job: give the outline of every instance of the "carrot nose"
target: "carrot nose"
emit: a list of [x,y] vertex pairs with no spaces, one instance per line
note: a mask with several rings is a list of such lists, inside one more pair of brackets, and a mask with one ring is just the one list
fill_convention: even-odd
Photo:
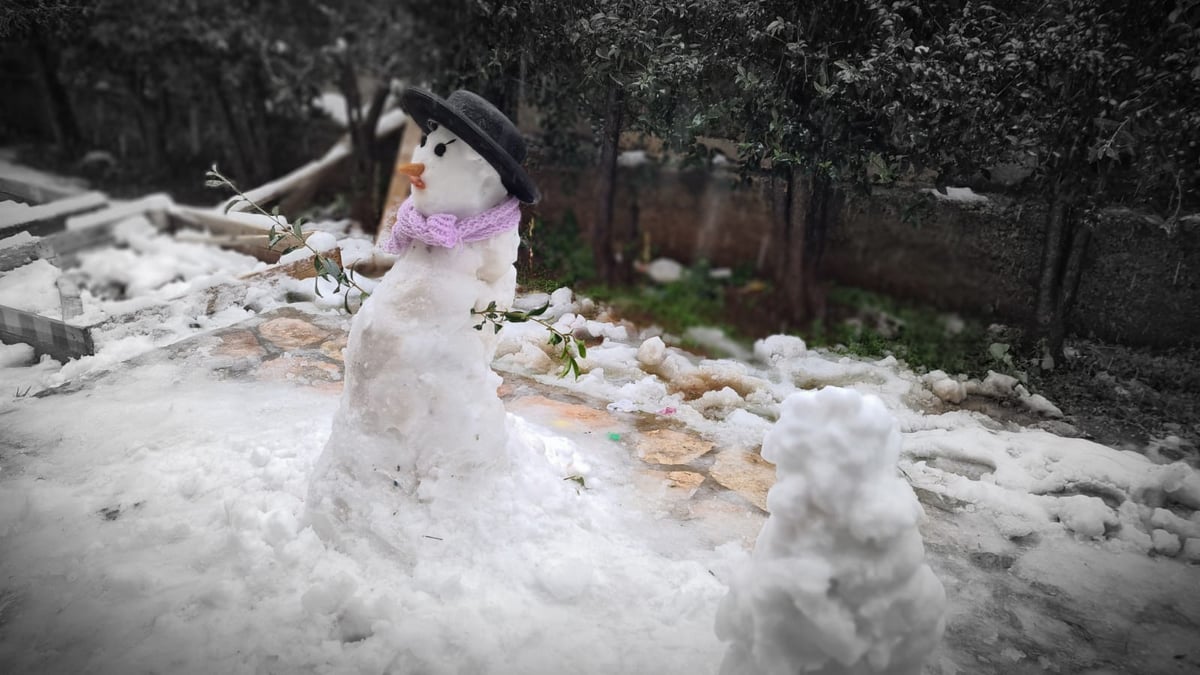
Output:
[[426,166],[423,163],[415,162],[413,163],[407,163],[396,167],[396,173],[403,174],[408,176],[413,187],[419,189],[423,189],[426,183],[420,178]]

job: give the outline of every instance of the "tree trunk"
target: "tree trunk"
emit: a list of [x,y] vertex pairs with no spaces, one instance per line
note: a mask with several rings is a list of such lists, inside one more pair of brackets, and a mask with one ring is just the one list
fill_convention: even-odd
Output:
[[253,183],[257,185],[275,177],[275,170],[269,135],[270,124],[266,103],[269,97],[268,87],[263,77],[263,66],[255,62],[252,66],[250,94],[242,99],[248,111],[246,118],[246,134],[250,144],[250,161],[252,170],[255,174]]
[[244,182],[249,179],[250,168],[246,160],[241,136],[223,84],[223,79],[219,72],[210,74],[209,78],[212,92],[216,97],[226,131],[228,154],[228,159],[233,162],[235,175]]
[[804,235],[805,219],[796,219],[796,176],[793,168],[789,166],[784,173],[785,189],[782,207],[781,258],[776,267],[776,277],[778,285],[782,290],[785,316],[788,325],[798,325],[807,319],[804,309]]
[[630,261],[623,259],[628,257],[621,249],[622,242],[615,242],[612,230],[616,175],[616,163],[624,106],[624,92],[621,86],[615,83],[610,85],[601,141],[600,171],[597,186],[597,208],[593,219],[590,238],[593,246],[597,276],[604,284],[614,284],[618,278],[617,265],[629,265]]
[[127,83],[132,98],[136,105],[136,116],[141,139],[141,155],[154,173],[160,173],[164,171],[167,163],[164,153],[160,134],[157,127],[157,119],[156,102],[146,94],[147,83],[143,74],[135,71],[128,74]]
[[354,64],[343,55],[339,61],[339,76],[338,87],[346,102],[347,112],[347,132],[351,140],[351,218],[360,223],[366,231],[377,226],[382,209],[386,185],[381,185],[382,178],[375,152],[376,128],[389,92],[385,84],[379,85],[373,94],[368,108],[364,115],[362,97]]
[[803,264],[802,268],[803,304],[804,317],[808,320],[824,320],[826,307],[825,290],[819,279],[818,271],[822,259],[829,230],[837,221],[840,216],[842,193],[826,175],[814,174],[810,182],[809,207],[804,230]]
[[817,174],[809,174],[803,218],[798,221],[795,216],[795,176],[789,168],[788,173],[787,195],[785,201],[783,239],[780,243],[783,249],[782,265],[777,268],[777,280],[782,291],[785,316],[789,325],[799,325],[825,318],[825,290],[820,283],[818,272],[829,228],[840,212],[840,193],[833,185],[828,177]]
[[621,247],[622,258],[616,268],[617,280],[618,285],[627,285],[633,283],[633,264],[639,253],[639,220],[640,216],[639,195],[635,189],[630,200],[630,210],[628,219],[618,233],[616,239]]
[[[1049,370],[1062,360],[1062,341],[1065,334],[1065,318],[1069,308],[1064,306],[1063,278],[1071,240],[1071,215],[1070,200],[1061,187],[1055,186],[1046,217],[1044,244],[1035,314],[1035,335],[1041,346],[1041,368]],[[1073,302],[1074,293],[1073,288],[1069,294]],[[1077,264],[1081,264],[1081,256]]]
[[40,79],[44,102],[56,141],[67,156],[74,155],[78,150],[81,143],[81,136],[77,119],[68,94],[58,74],[59,61],[58,54],[50,45],[50,41],[43,36],[35,34],[31,42],[40,73]]
[[1046,354],[1056,363],[1061,363],[1064,359],[1063,346],[1065,338],[1067,323],[1074,304],[1082,274],[1086,252],[1091,236],[1091,228],[1084,224],[1075,223],[1072,230],[1060,282],[1060,289],[1053,319],[1046,337]]

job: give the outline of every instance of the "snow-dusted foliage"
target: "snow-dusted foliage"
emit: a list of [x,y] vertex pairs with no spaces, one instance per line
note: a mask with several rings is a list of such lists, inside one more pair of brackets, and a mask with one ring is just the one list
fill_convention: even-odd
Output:
[[916,525],[922,513],[912,489],[896,472],[901,443],[898,425],[877,397],[833,387],[794,394],[783,401],[780,420],[765,437],[762,455],[777,466],[777,481],[767,496],[771,514],[757,541],[752,561],[738,572],[717,614],[717,635],[731,643],[721,670],[722,674],[843,673],[917,673],[940,639],[944,624],[945,592],[924,559],[924,547]]

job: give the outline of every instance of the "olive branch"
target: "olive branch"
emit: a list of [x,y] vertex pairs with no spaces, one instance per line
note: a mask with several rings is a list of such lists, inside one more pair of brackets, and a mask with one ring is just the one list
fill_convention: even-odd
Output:
[[495,333],[499,332],[503,323],[517,323],[532,322],[540,325],[550,331],[549,344],[559,348],[558,360],[563,363],[563,369],[559,374],[560,378],[572,373],[576,380],[581,376],[581,371],[577,358],[587,358],[586,345],[582,339],[560,331],[544,319],[538,318],[548,310],[549,303],[528,311],[498,309],[494,300],[483,310],[471,309],[471,315],[481,317],[480,322],[473,327],[477,330],[482,330],[486,324],[491,324]]
[[[224,207],[223,213],[228,213],[239,200],[271,219],[272,223],[268,233],[268,247],[273,250],[280,242],[290,237],[299,242],[285,247],[281,253],[285,255],[300,248],[307,248],[313,255],[314,270],[317,276],[314,282],[314,291],[318,297],[324,297],[320,290],[319,283],[321,279],[335,283],[334,293],[341,291],[343,287],[348,291],[352,288],[358,290],[362,296],[358,307],[371,294],[353,279],[353,272],[339,264],[336,260],[326,256],[308,244],[303,234],[303,226],[309,219],[303,215],[289,226],[280,214],[278,204],[269,212],[239,189],[233,181],[219,172],[215,164],[206,174],[205,187],[216,188],[228,188],[234,192],[237,198],[228,200]],[[343,307],[349,314],[354,312],[350,305],[349,292],[343,294]]]

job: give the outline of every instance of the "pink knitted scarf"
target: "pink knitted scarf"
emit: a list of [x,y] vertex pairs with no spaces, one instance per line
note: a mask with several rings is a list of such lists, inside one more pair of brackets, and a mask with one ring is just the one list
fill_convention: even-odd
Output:
[[414,240],[428,245],[449,248],[465,243],[480,241],[517,227],[520,220],[519,199],[511,197],[482,213],[464,218],[444,213],[426,216],[416,210],[411,196],[399,206],[390,237],[381,248],[386,252],[396,254],[406,251]]

